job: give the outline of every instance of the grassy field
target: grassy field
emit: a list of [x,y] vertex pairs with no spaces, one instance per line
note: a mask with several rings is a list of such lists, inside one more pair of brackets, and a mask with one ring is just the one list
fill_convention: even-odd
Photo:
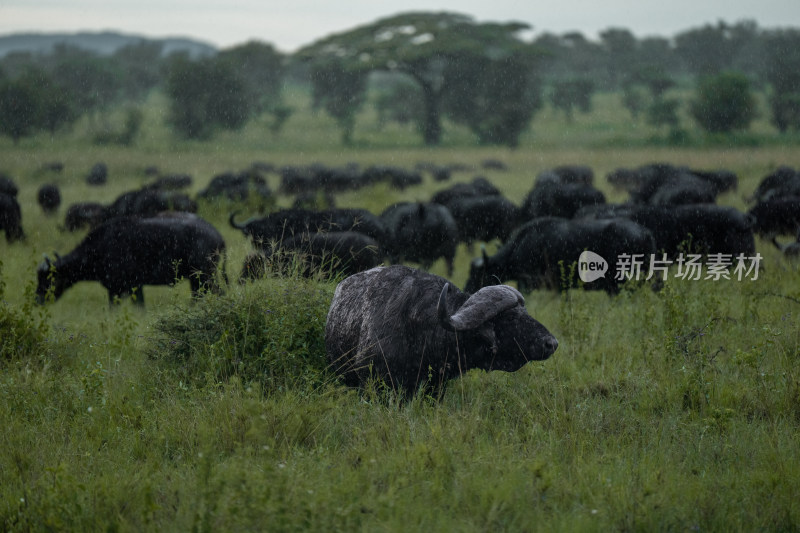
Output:
[[[51,306],[33,307],[34,270],[43,253],[68,252],[83,236],[58,231],[63,216],[45,218],[34,201],[40,183],[58,182],[66,204],[82,200],[112,201],[119,193],[147,182],[145,167],[192,174],[197,192],[218,172],[244,169],[255,161],[283,164],[466,164],[473,170],[455,173],[454,182],[485,174],[514,201],[520,202],[538,173],[559,164],[589,164],[611,202],[624,199],[603,180],[609,170],[661,161],[701,168],[726,168],[740,175],[740,188],[719,201],[741,208],[760,179],[779,164],[800,167],[799,140],[778,138],[762,116],[750,135],[727,140],[696,138],[680,148],[653,139],[659,133],[632,121],[613,95],[599,95],[594,113],[567,122],[549,109],[539,113],[517,149],[475,146],[471,134],[449,123],[442,147],[424,148],[411,128],[387,126],[380,131],[370,111],[359,119],[353,147],[342,147],[333,121],[308,112],[305,92],[288,94],[296,112],[277,139],[259,122],[204,143],[175,140],[163,124],[164,102],[157,94],[147,103],[143,136],[130,148],[91,146],[86,122],[67,135],[24,139],[18,147],[0,138],[0,168],[18,181],[27,242],[10,245],[0,239],[0,491],[0,530],[219,531],[408,531],[745,530],[795,531],[800,529],[800,365],[800,270],[766,242],[756,241],[765,263],[756,280],[687,281],[671,278],[662,291],[630,290],[614,298],[591,292],[535,292],[527,296],[528,311],[557,336],[561,346],[551,360],[531,364],[513,374],[472,372],[453,382],[440,400],[421,395],[404,404],[378,386],[361,393],[341,387],[325,370],[322,334],[334,283],[273,277],[191,303],[186,281],[173,288],[148,286],[146,312],[127,303],[109,310],[105,289],[94,283],[78,284]],[[424,200],[444,185],[427,181],[402,193],[382,186],[338,196],[339,205],[365,207],[376,213],[397,200]],[[227,224],[230,203],[203,203],[199,212],[221,230],[229,247],[228,274],[234,279],[250,244]],[[82,178],[98,160],[109,164],[109,185],[89,188]],[[472,252],[461,246],[452,280],[463,288]],[[506,162],[508,171],[484,170],[480,163],[489,158]],[[39,171],[51,160],[65,163],[61,175]]]

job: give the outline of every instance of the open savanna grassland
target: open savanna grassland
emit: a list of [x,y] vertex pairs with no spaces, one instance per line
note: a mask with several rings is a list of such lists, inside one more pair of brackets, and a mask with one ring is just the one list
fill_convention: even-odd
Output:
[[[112,201],[119,193],[146,183],[145,167],[193,175],[195,194],[218,172],[244,169],[257,160],[274,164],[391,164],[409,168],[419,162],[466,164],[471,170],[454,173],[453,182],[484,174],[518,204],[539,172],[560,164],[589,164],[611,202],[625,199],[603,180],[607,171],[659,161],[705,169],[726,168],[740,175],[739,189],[721,197],[719,202],[741,208],[760,179],[779,164],[800,167],[800,145],[770,133],[763,118],[749,138],[698,140],[678,148],[651,140],[653,130],[632,121],[611,94],[598,97],[595,112],[568,122],[548,109],[539,114],[517,149],[475,146],[468,132],[448,124],[443,147],[422,149],[413,130],[389,124],[380,130],[368,111],[359,120],[353,147],[342,147],[331,119],[308,111],[304,92],[287,94],[296,111],[279,137],[271,137],[262,121],[202,143],[175,140],[163,124],[165,102],[156,93],[147,104],[145,126],[134,147],[95,147],[87,141],[88,122],[66,135],[26,138],[17,146],[0,139],[0,168],[17,180],[27,241],[10,245],[0,240],[0,344],[0,522],[3,530],[183,530],[354,531],[797,530],[800,526],[800,365],[800,271],[763,240],[756,243],[765,260],[756,280],[668,280],[661,292],[632,288],[613,298],[595,292],[532,292],[526,299],[530,313],[557,335],[561,345],[551,360],[531,364],[514,374],[472,372],[452,382],[440,399],[423,394],[403,403],[377,385],[361,393],[343,388],[326,372],[322,334],[334,282],[272,277],[191,302],[186,281],[173,288],[148,286],[145,312],[127,302],[110,310],[104,289],[93,283],[78,284],[51,306],[33,307],[34,270],[43,253],[68,252],[84,235],[59,232],[64,210],[55,218],[43,217],[35,201],[36,188],[47,181],[60,184],[65,205],[79,200]],[[226,223],[231,210],[256,215],[257,206],[201,202],[199,214],[219,228],[229,246],[227,273],[233,282],[250,244]],[[338,205],[365,207],[376,213],[398,200],[424,200],[443,186],[427,178],[422,186],[399,191],[379,186],[338,196]],[[109,184],[89,188],[82,178],[98,160],[109,166]],[[452,280],[462,287],[475,251],[460,247]],[[38,170],[51,160],[65,163],[60,175]],[[487,158],[505,162],[506,172],[481,168]],[[445,274],[439,261],[432,271]]]

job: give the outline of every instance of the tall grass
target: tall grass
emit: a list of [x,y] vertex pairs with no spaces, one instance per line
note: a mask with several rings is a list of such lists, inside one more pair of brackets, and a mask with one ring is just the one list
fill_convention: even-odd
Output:
[[[759,239],[765,266],[756,281],[668,280],[662,291],[627,290],[615,297],[593,292],[531,293],[526,299],[529,311],[559,338],[560,348],[550,360],[530,364],[514,374],[472,371],[452,382],[441,399],[420,395],[404,403],[378,386],[359,392],[345,388],[325,368],[322,330],[334,283],[273,276],[191,302],[185,281],[173,288],[148,286],[146,311],[127,303],[109,309],[104,288],[92,283],[78,284],[45,309],[31,306],[35,267],[43,252],[68,252],[83,235],[58,232],[58,219],[40,215],[34,194],[39,184],[57,180],[67,203],[87,199],[107,200],[146,181],[146,165],[194,174],[196,191],[216,172],[244,167],[259,159],[279,164],[378,162],[410,167],[420,161],[471,164],[473,171],[455,174],[454,180],[467,180],[482,172],[518,202],[541,170],[566,162],[591,165],[610,200],[622,198],[601,179],[605,171],[659,160],[705,168],[726,167],[741,176],[740,189],[719,201],[742,208],[761,176],[778,164],[800,167],[796,145],[766,142],[760,146],[675,147],[616,143],[629,121],[613,106],[567,124],[544,111],[519,149],[473,147],[466,131],[454,131],[441,149],[419,148],[413,133],[395,130],[400,149],[356,130],[357,147],[343,149],[325,118],[298,111],[280,138],[272,139],[256,125],[205,144],[174,141],[155,119],[164,110],[156,95],[146,110],[144,136],[134,148],[93,147],[81,136],[25,139],[18,148],[0,139],[0,162],[19,184],[27,242],[9,245],[0,239],[0,490],[0,530],[138,531],[195,530],[409,531],[742,530],[790,531],[800,529],[800,448],[797,437],[800,421],[800,270]],[[339,203],[378,211],[395,200],[427,198],[442,185],[428,180],[421,187],[399,192],[381,186],[339,196]],[[228,243],[231,280],[251,245],[226,223],[232,203],[201,203],[200,214],[218,226]],[[81,177],[98,159],[107,161],[111,174],[107,188],[89,188]],[[452,280],[462,287],[474,252],[461,246]],[[487,171],[480,166],[483,158],[503,159],[509,171]],[[63,160],[64,174],[41,173],[42,162]],[[629,133],[634,141],[650,134]]]

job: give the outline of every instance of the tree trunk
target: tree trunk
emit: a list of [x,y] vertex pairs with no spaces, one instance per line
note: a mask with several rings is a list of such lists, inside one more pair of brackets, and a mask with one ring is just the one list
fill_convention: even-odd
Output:
[[441,139],[441,131],[442,133],[439,105],[439,94],[430,84],[420,80],[421,87],[423,93],[424,109],[423,126],[422,124],[424,144],[431,146],[440,144]]

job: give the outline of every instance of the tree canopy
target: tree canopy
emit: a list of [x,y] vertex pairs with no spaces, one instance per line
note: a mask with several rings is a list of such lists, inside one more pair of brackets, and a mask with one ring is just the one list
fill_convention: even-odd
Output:
[[[299,51],[295,56],[311,64],[312,81],[330,79],[332,71],[346,72],[350,78],[376,70],[398,71],[407,74],[420,85],[424,110],[421,129],[425,143],[430,145],[439,144],[441,137],[442,101],[449,90],[467,91],[471,88],[484,94],[479,99],[470,94],[462,95],[475,101],[485,101],[487,96],[484,83],[465,84],[459,77],[466,75],[461,67],[476,62],[495,66],[512,62],[519,68],[531,70],[539,55],[534,47],[519,38],[517,33],[530,27],[522,22],[495,23],[476,23],[470,16],[447,12],[412,12],[388,17],[343,33],[335,34],[320,40]],[[529,91],[515,90],[502,95],[503,99],[516,95],[528,102],[527,110],[534,109],[536,100],[529,97]],[[467,125],[480,123],[481,131],[496,130],[471,116]],[[489,68],[487,75],[504,75],[503,69]],[[519,106],[506,106],[510,112],[520,112]],[[327,76],[314,75],[320,72],[328,72]],[[480,113],[485,113],[485,109],[475,109]],[[525,82],[529,81],[529,76],[523,76]]]

